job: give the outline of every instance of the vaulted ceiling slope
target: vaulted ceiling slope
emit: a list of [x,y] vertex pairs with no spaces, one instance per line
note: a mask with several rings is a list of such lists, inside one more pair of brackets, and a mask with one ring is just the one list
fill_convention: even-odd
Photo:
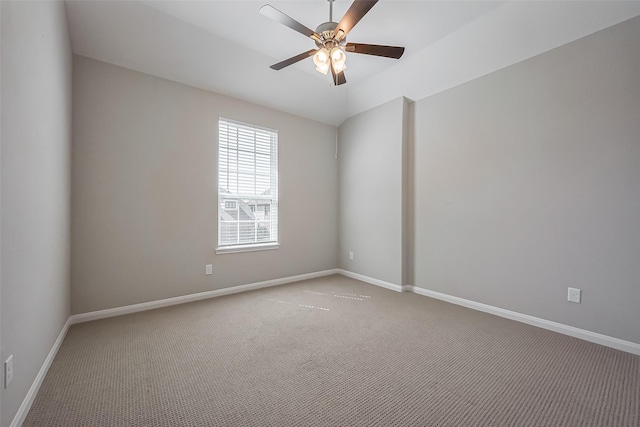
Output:
[[[274,1],[67,1],[66,5],[72,46],[74,53],[196,87],[212,91],[330,124],[339,125],[347,118],[400,96],[418,100],[526,59],[636,16],[640,14],[640,1],[405,1],[381,0],[365,17],[348,36],[350,42],[406,46],[405,54],[399,61],[348,53],[347,84],[335,88],[328,77],[315,72],[311,58],[280,71],[270,70],[269,65],[315,47],[311,40],[259,14],[260,7],[267,2],[312,29],[328,19],[328,3],[324,0]],[[334,7],[334,21],[339,20],[351,4],[351,0],[337,0]]]

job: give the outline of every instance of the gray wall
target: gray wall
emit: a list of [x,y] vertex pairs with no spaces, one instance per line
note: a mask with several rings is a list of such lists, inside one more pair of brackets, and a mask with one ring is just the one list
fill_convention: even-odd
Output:
[[[2,189],[1,170],[2,148],[2,127],[1,123],[2,111],[1,101],[0,104],[0,243],[2,240],[2,229],[1,225],[2,219],[2,200],[1,193]],[[2,300],[1,296],[2,282],[2,263],[1,242],[0,244],[0,357],[2,356],[1,323],[1,308]],[[1,53],[2,49],[1,47],[2,39],[2,8],[0,5],[0,100],[2,96],[2,72],[1,68],[2,57]],[[4,387],[0,387],[0,425],[2,425],[2,392]]]
[[[636,18],[415,104],[415,285],[432,290],[640,343],[640,93],[640,18]],[[572,304],[565,300],[568,286],[583,289],[583,304]]]
[[[398,285],[403,285],[403,236],[405,201],[403,197],[406,170],[403,166],[407,142],[406,116],[408,109],[408,101],[402,97],[348,119],[339,127],[339,164],[340,184],[339,207],[339,262],[342,269]],[[354,260],[349,260],[349,252],[354,252]]]
[[72,59],[63,2],[6,2],[0,3],[2,19],[2,55],[1,180],[2,213],[1,224],[1,317],[1,361],[5,360],[11,353],[14,357],[14,380],[2,394],[2,427],[10,424],[69,315],[69,248],[71,105]]
[[[81,313],[329,269],[337,268],[337,162],[334,157],[335,128],[330,126],[79,56],[74,56],[72,196],[72,313]],[[217,229],[217,122],[219,116],[277,129],[279,133],[279,223],[280,250],[216,255]],[[205,277],[203,270],[208,262],[214,265],[214,275]]]

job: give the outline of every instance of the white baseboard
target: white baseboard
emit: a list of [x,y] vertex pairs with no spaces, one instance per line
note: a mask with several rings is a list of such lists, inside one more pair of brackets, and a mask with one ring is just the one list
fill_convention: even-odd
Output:
[[238,293],[295,282],[305,280],[326,276],[339,273],[338,269],[327,270],[265,281],[231,287],[159,300],[125,306],[73,315],[70,318],[72,324],[80,323],[95,320],[127,314],[170,306],[180,304]]
[[405,286],[406,290],[421,295],[441,300],[458,305],[506,318],[574,337],[634,354],[640,355],[640,344],[612,337],[567,325],[520,313],[485,304],[413,286]]
[[64,325],[52,348],[46,358],[27,394],[9,427],[20,427],[24,421],[31,407],[49,369],[62,343],[71,324],[71,318],[69,318]]
[[398,292],[402,292],[404,290],[403,286],[395,284],[378,279],[345,270],[341,269],[338,269],[338,273],[345,276],[371,284]]

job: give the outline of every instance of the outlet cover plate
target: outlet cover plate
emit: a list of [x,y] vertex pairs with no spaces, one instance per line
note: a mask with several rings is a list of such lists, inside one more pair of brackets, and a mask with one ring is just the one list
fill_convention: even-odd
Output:
[[212,275],[213,271],[213,267],[212,264],[207,264],[205,267],[205,275]]
[[8,388],[9,384],[12,382],[14,373],[13,362],[13,355],[10,355],[6,360],[4,363],[4,389]]
[[581,290],[576,288],[573,288],[569,287],[568,290],[567,300],[570,302],[579,303],[581,303]]

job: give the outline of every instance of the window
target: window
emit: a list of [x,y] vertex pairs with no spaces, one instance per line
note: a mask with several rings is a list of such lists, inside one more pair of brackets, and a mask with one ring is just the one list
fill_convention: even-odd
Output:
[[277,131],[220,118],[219,124],[218,171],[218,253],[278,248],[277,152]]

